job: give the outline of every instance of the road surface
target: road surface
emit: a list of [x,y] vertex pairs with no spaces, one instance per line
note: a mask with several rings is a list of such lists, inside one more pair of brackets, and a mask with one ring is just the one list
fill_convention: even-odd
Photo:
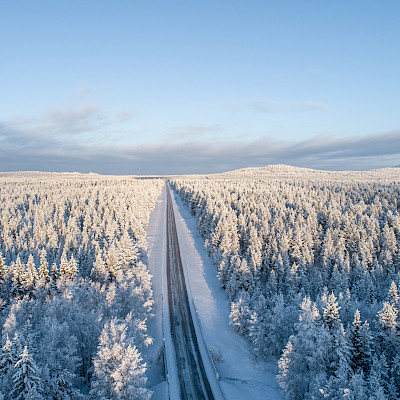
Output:
[[188,296],[180,253],[170,190],[167,184],[166,190],[167,192],[167,211],[166,218],[167,240],[167,266],[168,298],[170,315],[171,333],[175,349],[180,389],[180,396],[182,400],[191,399],[197,400],[204,399],[214,400],[214,398],[205,370],[200,352],[190,309]]

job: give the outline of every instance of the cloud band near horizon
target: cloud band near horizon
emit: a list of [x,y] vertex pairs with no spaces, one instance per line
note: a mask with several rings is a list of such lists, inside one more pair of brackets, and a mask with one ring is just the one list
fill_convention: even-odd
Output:
[[0,143],[1,147],[0,170],[4,172],[29,170],[61,172],[94,172],[104,174],[197,174],[221,172],[247,167],[264,166],[270,164],[287,164],[303,167],[331,170],[362,170],[396,166],[400,164],[400,130],[341,138],[330,136],[319,136],[305,140],[279,140],[272,138],[265,138],[257,140],[225,141],[202,141],[197,136],[195,141],[181,143],[161,142],[155,144],[131,146],[99,145],[90,146],[86,144],[70,142],[67,145],[64,137],[61,145],[59,139],[39,136],[30,136],[0,123]]

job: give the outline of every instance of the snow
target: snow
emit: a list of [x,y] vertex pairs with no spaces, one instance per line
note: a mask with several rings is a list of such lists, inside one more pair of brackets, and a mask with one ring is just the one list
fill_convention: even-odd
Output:
[[152,282],[154,302],[152,310],[153,317],[148,320],[148,331],[154,342],[144,353],[145,360],[148,364],[148,369],[147,373],[148,379],[148,385],[154,393],[151,400],[161,400],[168,399],[168,384],[167,384],[162,360],[163,344],[163,278],[163,269],[165,248],[164,244],[165,236],[165,190],[163,190],[158,199],[154,209],[150,216],[149,223],[147,229],[148,261],[148,267],[152,276]]
[[[277,388],[275,373],[269,372],[273,367],[265,363],[255,363],[253,355],[246,341],[234,331],[229,324],[229,302],[216,276],[216,270],[208,256],[194,218],[176,194],[173,200],[181,253],[189,295],[197,312],[198,318],[194,318],[195,330],[203,334],[198,335],[199,344],[209,376],[215,375],[212,364],[209,360],[206,347],[212,354],[222,354],[223,361],[214,364],[220,379],[219,383],[227,399],[232,400],[250,399],[277,400],[283,398]],[[149,334],[155,341],[146,351],[144,355],[148,365],[148,384],[153,392],[152,400],[178,399],[176,394],[179,389],[177,378],[175,356],[169,329],[169,322],[165,262],[165,243],[166,239],[165,218],[165,190],[163,190],[150,217],[147,233],[149,270],[152,275],[154,301],[153,312],[154,316],[149,321],[148,326]],[[162,359],[163,338],[165,338],[167,364],[169,371],[169,386],[164,375]]]
[[150,216],[149,223],[147,229],[148,261],[148,267],[152,277],[152,282],[154,302],[152,313],[154,316],[148,321],[148,330],[149,334],[154,340],[153,344],[145,351],[145,358],[148,363],[148,385],[153,392],[152,400],[165,400],[169,398],[174,399],[179,398],[179,384],[175,353],[170,330],[170,320],[168,302],[168,292],[166,270],[166,194],[165,189],[163,189]]
[[176,222],[182,259],[184,265],[189,294],[192,298],[197,311],[204,340],[209,350],[213,353],[222,354],[223,360],[215,365],[220,378],[220,383],[226,398],[231,400],[250,399],[283,399],[282,395],[278,392],[275,374],[271,372],[271,365],[264,363],[256,363],[247,343],[229,325],[229,303],[226,295],[220,285],[216,275],[216,269],[208,256],[202,239],[196,225],[196,221],[182,202],[177,194],[173,198]]

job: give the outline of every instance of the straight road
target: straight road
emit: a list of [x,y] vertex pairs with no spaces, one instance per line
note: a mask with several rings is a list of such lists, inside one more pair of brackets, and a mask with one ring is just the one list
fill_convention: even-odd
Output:
[[202,399],[215,400],[213,395],[204,367],[192,318],[180,253],[176,228],[175,220],[170,191],[168,184],[166,188],[167,194],[167,209],[166,218],[167,240],[167,266],[168,298],[170,315],[171,333],[175,349],[180,387],[180,396],[182,400],[198,400]]

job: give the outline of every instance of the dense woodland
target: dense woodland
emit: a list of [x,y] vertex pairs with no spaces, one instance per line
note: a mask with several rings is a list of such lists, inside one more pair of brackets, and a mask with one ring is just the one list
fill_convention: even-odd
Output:
[[1,330],[0,369],[0,399],[52,399],[56,400],[83,399],[150,399],[151,393],[146,387],[146,365],[141,353],[151,340],[146,331],[152,300],[151,278],[146,265],[146,251],[145,232],[149,217],[163,185],[161,180],[141,180],[114,178],[59,176],[43,178],[32,175],[29,179],[4,177],[0,179],[0,326]]
[[171,183],[197,219],[199,229],[218,270],[219,279],[231,302],[230,322],[234,328],[248,339],[256,356],[266,360],[277,359],[279,367],[278,382],[287,399],[400,399],[400,304],[399,300],[400,266],[400,170],[395,172],[396,179],[379,172],[369,174],[309,174],[305,171],[281,171],[279,179],[271,173],[242,172],[204,178],[178,179]]

